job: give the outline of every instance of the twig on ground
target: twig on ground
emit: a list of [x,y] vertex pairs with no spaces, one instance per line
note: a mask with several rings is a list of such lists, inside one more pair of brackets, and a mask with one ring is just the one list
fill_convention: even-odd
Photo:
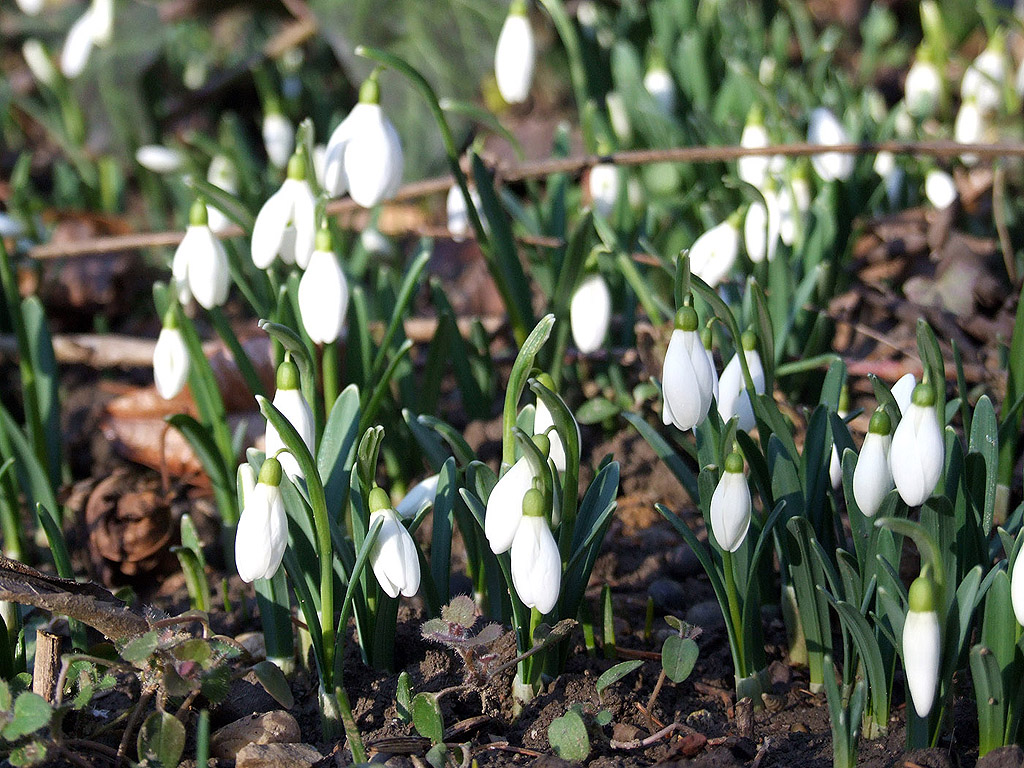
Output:
[[609,746],[613,749],[620,750],[632,750],[646,748],[677,732],[681,732],[689,734],[700,733],[681,723],[673,723],[643,739],[635,739],[628,741],[618,741],[612,738],[609,742]]

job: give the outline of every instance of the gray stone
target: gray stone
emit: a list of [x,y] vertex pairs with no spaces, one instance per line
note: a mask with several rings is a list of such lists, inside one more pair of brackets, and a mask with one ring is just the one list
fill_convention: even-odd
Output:
[[690,546],[684,543],[675,547],[668,552],[665,559],[666,569],[674,576],[681,579],[700,575],[703,573],[703,569],[697,557]]
[[295,743],[301,740],[300,728],[294,717],[284,710],[277,710],[262,714],[255,714],[242,718],[220,728],[212,736],[210,742],[211,755],[219,758],[232,759],[244,747],[250,744]]
[[669,613],[683,610],[687,602],[687,593],[676,580],[663,578],[655,581],[648,587],[648,594],[654,602],[655,608],[662,612]]
[[311,746],[306,744],[250,744],[238,751],[236,758],[236,768],[310,768],[323,759],[321,753]]
[[989,752],[978,760],[975,768],[1021,768],[1024,764],[1024,750],[1018,745],[1012,745],[995,749]]
[[725,623],[721,608],[716,600],[707,600],[692,605],[687,611],[685,615],[685,620],[689,623],[706,629],[724,627]]

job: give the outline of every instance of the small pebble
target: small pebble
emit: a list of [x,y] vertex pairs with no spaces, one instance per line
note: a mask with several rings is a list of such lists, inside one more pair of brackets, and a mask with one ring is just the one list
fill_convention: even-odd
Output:
[[685,544],[681,544],[671,549],[666,555],[665,562],[667,570],[674,576],[678,578],[684,578],[701,575],[703,571],[702,567],[691,547]]
[[723,627],[725,623],[721,608],[716,600],[707,600],[693,605],[688,609],[685,615],[685,620],[689,623],[706,629]]
[[648,594],[653,601],[656,609],[666,613],[683,610],[689,601],[686,592],[676,580],[663,578],[654,581],[648,588]]

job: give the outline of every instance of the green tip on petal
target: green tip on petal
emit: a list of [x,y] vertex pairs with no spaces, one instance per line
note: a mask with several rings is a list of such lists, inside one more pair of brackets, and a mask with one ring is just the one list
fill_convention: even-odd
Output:
[[199,196],[193,202],[190,209],[189,218],[189,222],[191,226],[206,226],[208,223],[208,216],[207,205],[203,197]]
[[742,456],[737,452],[733,451],[727,457],[725,463],[725,471],[734,474],[743,472],[743,467],[744,465]]
[[553,379],[547,372],[542,372],[536,376],[537,381],[546,388],[554,392],[556,391]]
[[539,490],[535,488],[531,488],[524,494],[523,501],[523,517],[545,517],[544,502],[544,494]]
[[378,80],[379,76],[379,69],[374,69],[369,76],[363,83],[360,89],[359,96],[359,103],[366,104],[379,104],[380,98],[380,88]]
[[869,423],[869,433],[885,436],[890,434],[892,429],[891,419],[888,414],[883,408],[879,407],[872,416]]
[[178,318],[176,309],[176,305],[172,303],[168,308],[163,317],[163,328],[168,329],[178,329]]
[[713,336],[711,326],[705,326],[701,331],[701,341],[706,350],[711,350],[713,343]]
[[277,390],[295,390],[299,389],[300,380],[298,368],[292,361],[287,359],[277,368],[276,380]]
[[759,103],[754,103],[749,110],[747,120],[747,125],[762,126],[764,125],[764,118],[763,111]]
[[750,352],[755,350],[757,346],[757,336],[753,330],[748,330],[742,334],[741,341],[741,345],[744,351]]
[[528,9],[526,0],[513,0],[509,8],[508,16],[527,16]]
[[325,225],[318,229],[315,240],[315,250],[320,251],[329,252],[333,252],[333,237],[325,221]]
[[287,168],[287,178],[301,181],[307,179],[307,164],[304,151],[300,144],[289,160]]
[[279,486],[282,478],[282,466],[278,459],[271,457],[267,457],[262,465],[258,477],[258,482],[270,486]]
[[727,221],[732,228],[738,230],[742,228],[745,214],[746,208],[742,208],[735,211],[728,217]]
[[922,382],[914,388],[912,398],[912,403],[917,406],[922,407],[934,407],[936,400],[935,393],[933,388],[930,384]]
[[849,411],[850,401],[849,387],[844,384],[840,391],[837,411],[841,413],[846,413]]
[[535,445],[545,458],[547,458],[550,452],[550,440],[546,434],[541,433],[541,434],[534,435],[532,439]]
[[693,332],[697,330],[699,323],[699,319],[697,313],[692,307],[684,306],[677,311],[675,318],[675,328],[679,330]]
[[371,513],[379,512],[391,508],[391,501],[386,491],[378,486],[374,486],[369,495],[368,502],[368,506]]
[[915,579],[909,590],[909,610],[920,613],[937,611],[938,602],[938,590],[936,584],[931,578],[922,575]]

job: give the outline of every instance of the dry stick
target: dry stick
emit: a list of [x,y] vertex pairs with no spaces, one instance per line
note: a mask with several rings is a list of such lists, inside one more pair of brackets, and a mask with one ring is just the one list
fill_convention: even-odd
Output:
[[36,648],[32,682],[32,691],[41,696],[49,703],[53,703],[56,683],[61,662],[61,637],[44,629],[38,629],[36,635]]
[[[599,163],[610,163],[622,166],[636,166],[667,162],[688,163],[722,162],[749,156],[778,156],[797,157],[816,155],[823,152],[860,155],[886,151],[895,154],[921,155],[942,158],[971,154],[984,158],[1024,157],[1024,143],[964,144],[946,141],[907,142],[888,141],[828,146],[806,143],[780,145],[758,148],[745,148],[740,146],[690,147],[624,151],[605,155],[584,155],[567,158],[554,158],[513,165],[497,165],[493,169],[501,180],[509,183],[561,173],[577,174]],[[177,245],[185,234],[181,230],[95,238],[60,244],[48,243],[30,248],[29,255],[37,259],[57,258],[135,250],[148,247]],[[451,175],[408,183],[398,190],[392,201],[401,202],[447,191],[455,182]],[[351,199],[331,201],[326,207],[327,214],[336,215],[357,211],[361,208]],[[219,233],[220,237],[238,236],[242,232],[236,226]]]
[[649,730],[654,731],[653,707],[662,688],[667,677],[663,666],[647,704],[645,713],[647,717]]
[[695,733],[694,729],[680,723],[673,723],[644,739],[636,739],[628,741],[618,741],[612,738],[609,742],[609,746],[613,749],[620,750],[632,750],[644,748],[651,746],[661,740],[677,731],[688,733]]

